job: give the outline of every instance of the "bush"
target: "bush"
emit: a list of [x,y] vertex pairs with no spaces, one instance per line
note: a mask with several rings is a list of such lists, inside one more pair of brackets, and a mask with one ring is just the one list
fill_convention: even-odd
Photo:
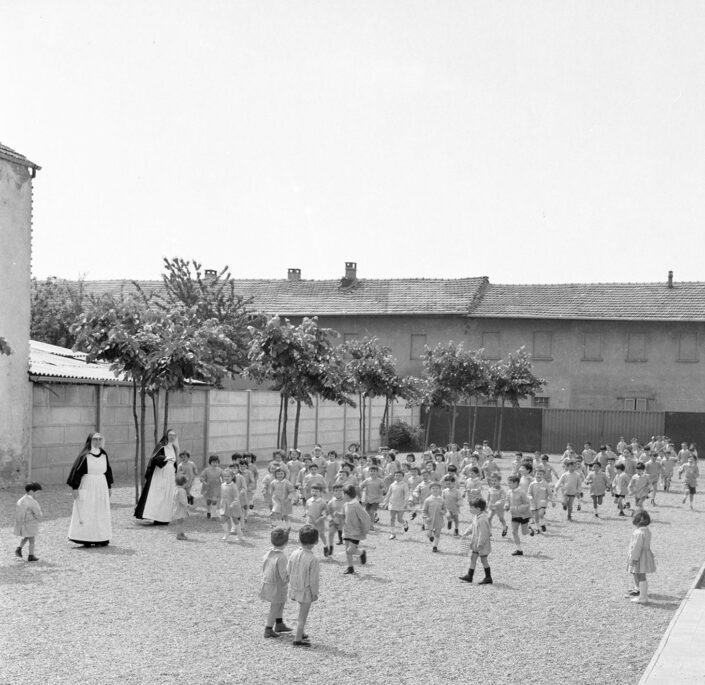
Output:
[[397,421],[389,426],[385,442],[392,449],[404,451],[420,451],[422,447],[423,436],[421,427],[414,427],[407,423],[402,421]]

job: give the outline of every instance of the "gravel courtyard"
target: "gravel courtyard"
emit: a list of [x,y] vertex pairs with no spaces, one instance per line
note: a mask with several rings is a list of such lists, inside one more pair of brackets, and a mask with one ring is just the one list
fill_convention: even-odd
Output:
[[[388,512],[380,512],[382,525],[367,540],[369,563],[353,576],[343,576],[344,554],[338,545],[332,560],[321,560],[321,597],[312,607],[307,628],[314,646],[310,649],[296,649],[290,636],[271,641],[262,638],[266,606],[258,597],[262,556],[269,547],[270,526],[260,502],[250,520],[245,543],[221,541],[218,523],[206,519],[201,508],[187,523],[188,541],[176,541],[172,529],[139,524],[132,516],[134,490],[124,482],[112,491],[113,538],[109,547],[84,549],[66,541],[72,499],[68,487],[48,486],[39,494],[45,515],[36,547],[40,562],[29,564],[14,557],[14,503],[23,493],[22,488],[0,491],[0,548],[5,550],[0,566],[2,621],[0,628],[0,684],[46,683],[150,684],[183,683],[445,683],[464,682],[593,684],[597,682],[637,683],[672,616],[703,562],[705,546],[705,505],[697,494],[695,513],[682,506],[679,481],[671,494],[659,493],[658,506],[649,507],[658,572],[650,577],[651,605],[638,607],[623,597],[629,580],[625,565],[632,525],[629,518],[619,520],[610,499],[597,520],[586,506],[568,523],[560,507],[548,510],[549,533],[525,539],[525,557],[512,557],[513,544],[495,528],[490,559],[495,585],[482,587],[457,580],[468,566],[458,539],[443,536],[440,554],[433,554],[417,520],[398,540],[388,540]],[[285,621],[295,623],[296,605],[287,603]],[[301,507],[296,508],[295,530],[300,523]],[[505,482],[509,459],[501,462]]]

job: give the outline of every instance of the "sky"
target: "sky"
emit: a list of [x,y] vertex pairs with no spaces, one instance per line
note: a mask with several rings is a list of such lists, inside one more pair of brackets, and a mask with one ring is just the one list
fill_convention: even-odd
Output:
[[0,54],[3,58],[0,141],[43,167],[34,182],[33,273],[34,277],[159,279],[164,256],[194,259],[207,268],[229,267],[234,278],[285,278],[289,267],[301,268],[303,279],[342,278],[346,261],[357,261],[359,278],[456,278],[485,275],[494,283],[623,282],[665,281],[671,269],[676,281],[702,281],[705,214],[705,2],[662,0],[535,0],[347,0],[206,0],[0,0]]

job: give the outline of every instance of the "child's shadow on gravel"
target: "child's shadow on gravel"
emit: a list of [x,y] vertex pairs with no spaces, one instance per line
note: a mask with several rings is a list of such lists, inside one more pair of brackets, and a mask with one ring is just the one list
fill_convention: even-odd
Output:
[[356,661],[360,661],[360,654],[357,652],[347,652],[329,644],[313,643],[311,649],[317,653],[322,652],[328,654],[333,657],[352,659]]
[[124,555],[125,556],[132,556],[137,553],[134,549],[116,546],[115,545],[111,546],[109,545],[101,547],[87,547],[82,545],[73,547],[71,551],[80,551],[88,554],[118,556]]
[[32,571],[26,569],[27,562],[21,562],[13,566],[4,567],[0,568],[0,585],[20,585],[43,584],[45,576],[62,571],[66,571],[66,568],[42,560],[31,563]]
[[367,581],[380,583],[385,584],[389,584],[393,582],[391,579],[377,576],[373,575],[364,575],[360,574],[357,578],[361,581]]

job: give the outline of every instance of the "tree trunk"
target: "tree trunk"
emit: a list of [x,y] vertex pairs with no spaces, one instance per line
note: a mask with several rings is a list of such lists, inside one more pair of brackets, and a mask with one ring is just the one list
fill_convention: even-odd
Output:
[[152,403],[153,417],[153,434],[154,444],[156,445],[159,440],[158,430],[159,426],[159,402],[158,391],[155,391],[148,393]]
[[287,443],[287,432],[288,410],[288,393],[283,396],[283,414],[282,419],[281,438],[281,442],[280,449],[284,450],[286,451],[288,446]]
[[472,450],[474,451],[474,447],[476,443],[476,433],[477,417],[479,405],[479,397],[475,397],[475,405],[473,414],[471,436],[470,445]]
[[365,405],[363,401],[362,393],[359,393],[358,396],[359,418],[359,448],[361,452],[364,452],[364,421]]
[[499,412],[499,425],[497,438],[496,445],[496,450],[498,453],[501,449],[502,425],[503,419],[503,412],[505,403],[504,396],[501,401],[501,404]]
[[133,379],[132,407],[133,411],[133,417],[135,429],[135,447],[134,470],[135,500],[135,504],[136,506],[139,500],[141,479],[141,473],[139,467],[139,456],[140,436],[139,423],[137,411],[137,381]]
[[140,455],[141,473],[145,473],[146,469],[146,442],[145,438],[146,414],[146,389],[144,385],[141,385],[140,392]]
[[168,430],[169,408],[169,390],[165,388],[164,403],[164,414],[163,429],[162,434],[165,436]]
[[495,404],[494,420],[493,435],[492,444],[495,450],[499,451],[496,446],[497,444],[498,428],[499,408],[498,404]]
[[381,423],[380,434],[383,440],[383,444],[388,445],[388,437],[389,427],[388,423],[389,413],[389,399],[385,397],[385,406]]
[[296,406],[295,421],[293,443],[293,447],[298,448],[299,425],[300,419],[301,405],[301,401],[297,400]]
[[430,429],[432,414],[432,409],[429,405],[426,408],[425,435],[424,443],[424,449],[428,449]]
[[452,411],[451,419],[451,423],[450,438],[449,443],[455,443],[456,413],[457,415],[456,409],[456,403],[451,404],[451,413]]
[[283,406],[284,396],[280,394],[280,404],[278,417],[277,434],[277,449],[281,449],[281,427],[283,410]]

